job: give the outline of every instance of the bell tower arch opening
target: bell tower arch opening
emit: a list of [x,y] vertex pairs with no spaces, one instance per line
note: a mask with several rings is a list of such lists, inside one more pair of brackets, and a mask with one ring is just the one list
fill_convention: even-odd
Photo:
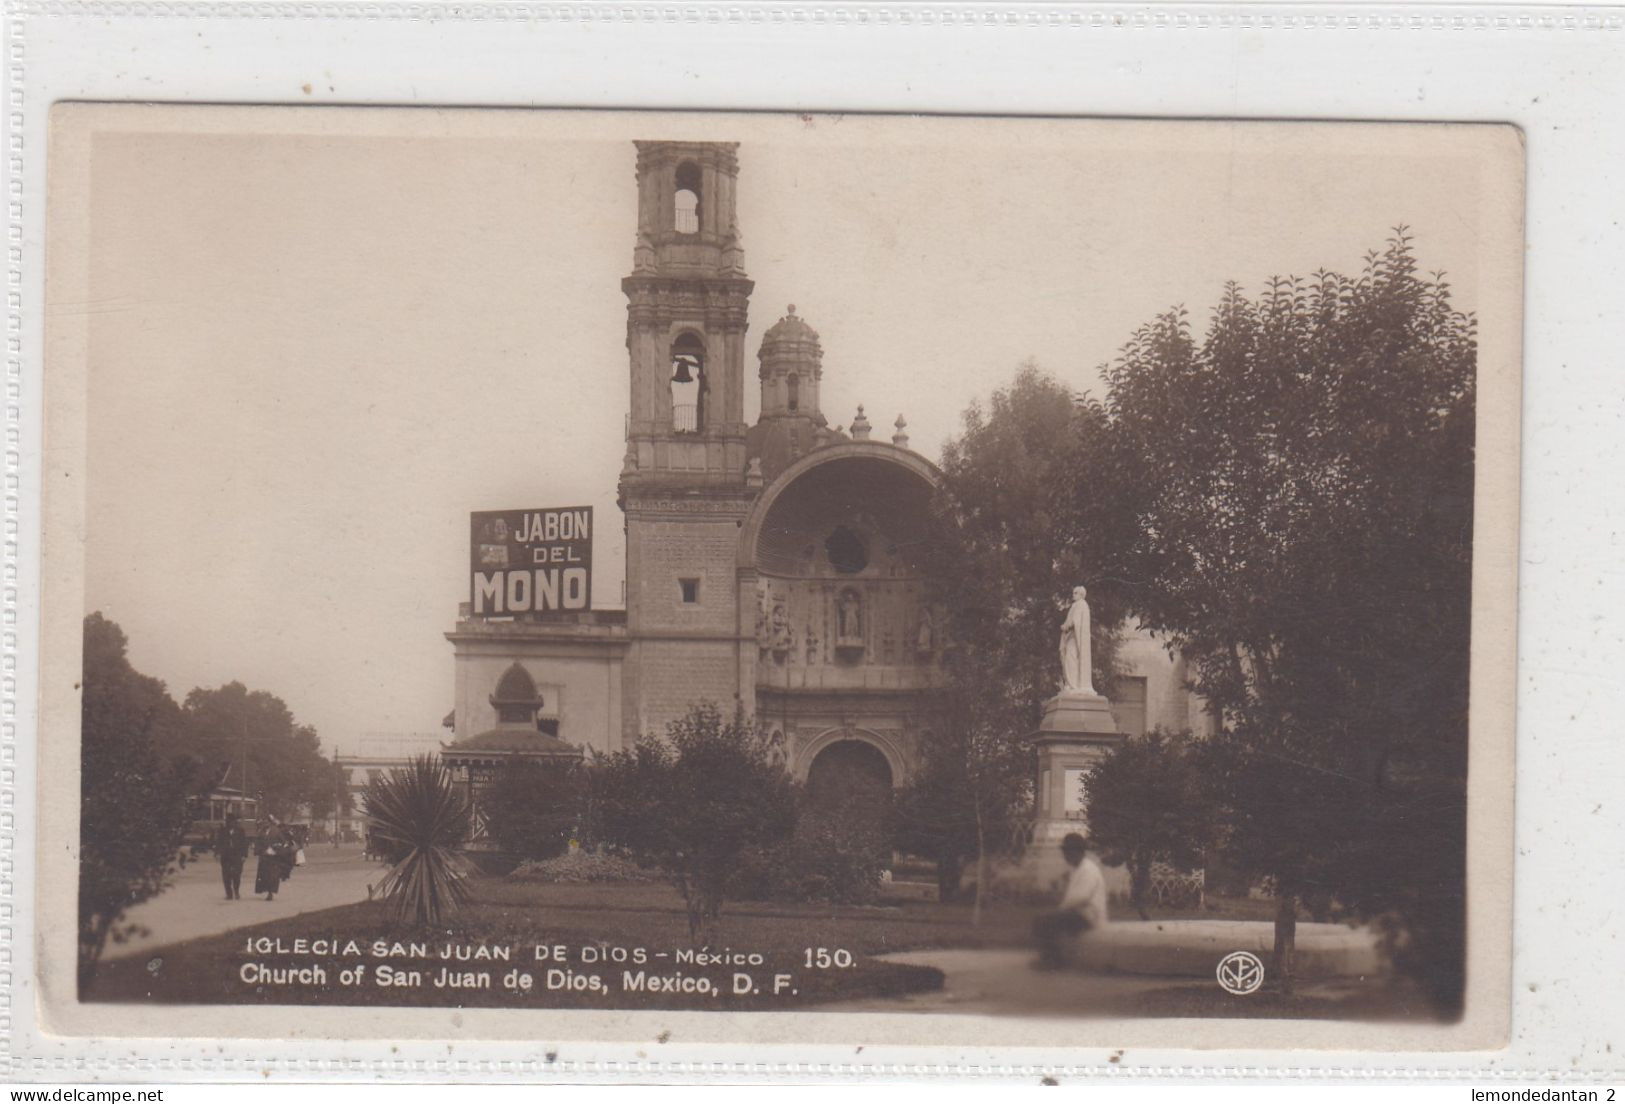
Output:
[[698,167],[691,162],[685,162],[677,167],[675,174],[675,187],[673,207],[674,228],[678,234],[698,234],[701,229],[701,173]]
[[697,433],[702,431],[703,425],[701,398],[705,389],[705,352],[702,340],[691,331],[684,331],[673,344],[671,352],[672,375],[671,379],[672,425],[675,433]]

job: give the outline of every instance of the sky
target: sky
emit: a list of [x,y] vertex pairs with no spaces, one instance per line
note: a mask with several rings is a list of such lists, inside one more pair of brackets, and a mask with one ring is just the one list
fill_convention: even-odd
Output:
[[935,460],[969,404],[1005,384],[1029,358],[1074,388],[1101,393],[1098,371],[1141,323],[1183,304],[1200,328],[1227,279],[1256,291],[1270,275],[1355,270],[1399,222],[1411,227],[1422,267],[1447,270],[1460,308],[1475,309],[1480,200],[1489,170],[1474,128],[1332,124],[1136,123],[369,109],[210,108],[108,115],[91,142],[88,279],[85,606],[118,621],[130,638],[130,661],[175,693],[236,680],[280,695],[331,751],[379,732],[436,732],[454,697],[450,630],[466,593],[470,511],[588,504],[596,509],[594,605],[619,607],[624,550],[615,498],[628,386],[622,277],[630,271],[635,222],[633,137],[739,141],[739,221],[753,292],[747,341],[747,418],[756,413],[755,354],[761,335],[791,304],[822,335],[824,412],[833,426],[849,425],[860,402],[880,438],[903,413],[913,447]]

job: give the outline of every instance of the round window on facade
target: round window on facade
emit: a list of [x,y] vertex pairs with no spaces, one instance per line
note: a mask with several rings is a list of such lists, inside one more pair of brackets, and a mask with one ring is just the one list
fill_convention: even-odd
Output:
[[861,572],[868,564],[868,553],[863,541],[850,529],[841,525],[835,529],[825,541],[825,549],[830,562],[837,572],[844,574],[855,574]]

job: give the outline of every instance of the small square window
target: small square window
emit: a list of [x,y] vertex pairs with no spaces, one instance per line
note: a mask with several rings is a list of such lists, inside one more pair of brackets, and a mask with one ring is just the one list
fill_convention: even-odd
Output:
[[700,580],[696,578],[686,578],[679,581],[682,602],[686,604],[696,604],[699,600],[699,588]]

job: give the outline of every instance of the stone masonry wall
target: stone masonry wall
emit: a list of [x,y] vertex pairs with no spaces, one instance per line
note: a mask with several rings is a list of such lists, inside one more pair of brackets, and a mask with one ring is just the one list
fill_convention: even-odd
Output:
[[626,718],[636,734],[663,734],[667,723],[684,715],[695,704],[703,700],[714,701],[726,718],[732,710],[737,689],[737,645],[728,641],[704,640],[643,640],[634,645],[640,699],[638,715]]

